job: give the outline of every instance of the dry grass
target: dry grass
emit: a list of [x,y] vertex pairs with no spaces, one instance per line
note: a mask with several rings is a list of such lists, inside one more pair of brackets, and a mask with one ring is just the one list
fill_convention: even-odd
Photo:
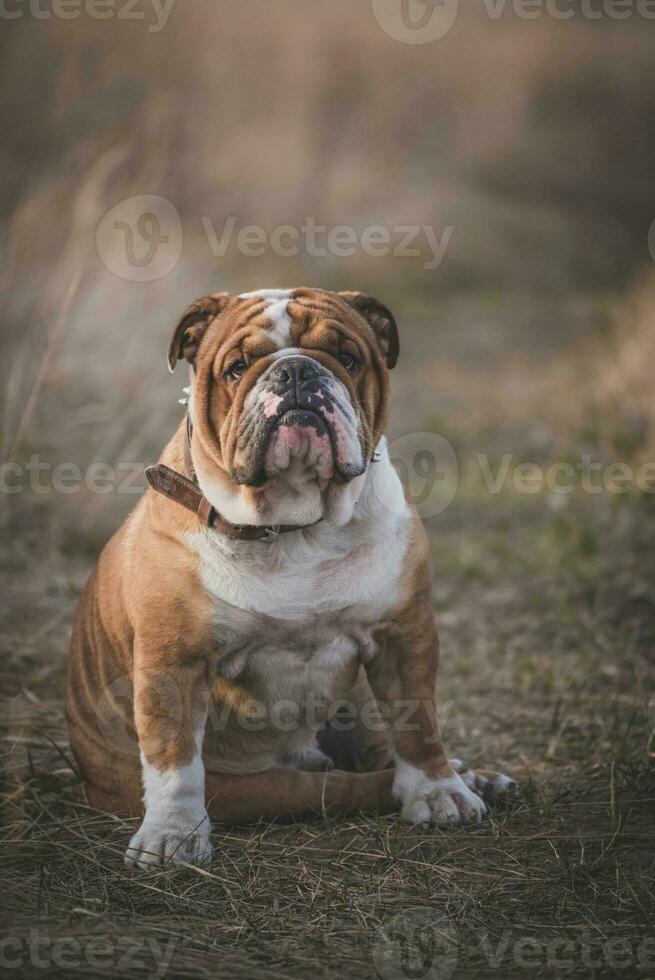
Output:
[[[446,736],[451,752],[502,766],[520,777],[520,798],[496,809],[486,825],[447,834],[406,827],[394,817],[328,820],[215,832],[216,858],[210,871],[159,871],[144,877],[124,872],[120,858],[132,824],[89,811],[68,762],[61,698],[63,652],[73,597],[64,582],[78,579],[76,563],[56,562],[60,581],[35,582],[30,623],[15,615],[3,686],[9,697],[6,787],[3,802],[3,904],[10,915],[12,936],[29,938],[30,930],[40,929],[46,958],[63,937],[77,939],[84,954],[98,937],[110,938],[114,975],[140,977],[142,966],[119,961],[129,950],[152,970],[172,952],[169,976],[375,977],[373,953],[400,910],[427,910],[457,949],[459,976],[531,975],[521,963],[521,940],[534,940],[529,952],[550,975],[588,975],[584,949],[589,943],[599,976],[617,976],[606,943],[622,940],[635,960],[652,934],[655,880],[655,777],[648,752],[655,600],[652,590],[654,532],[645,535],[640,510],[598,514],[587,508],[549,521],[541,506],[532,506],[518,519],[511,500],[504,501],[480,523],[479,504],[460,503],[434,539],[436,600],[444,649],[442,684]],[[54,963],[49,976],[95,976],[94,968],[83,962],[73,972]],[[551,960],[558,955],[572,964],[560,970]],[[572,954],[549,946],[572,941]],[[502,957],[499,965],[488,961],[489,951]],[[653,975],[645,968],[628,975]]]

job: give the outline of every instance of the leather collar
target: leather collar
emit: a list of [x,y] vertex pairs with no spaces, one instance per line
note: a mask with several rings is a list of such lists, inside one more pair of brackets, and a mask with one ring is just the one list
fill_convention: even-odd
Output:
[[321,519],[308,525],[280,525],[268,527],[252,525],[236,525],[226,520],[213,506],[203,494],[199,487],[191,455],[191,439],[193,428],[188,414],[184,449],[185,463],[188,477],[161,463],[147,467],[145,473],[147,481],[154,490],[197,515],[204,525],[220,532],[229,538],[249,541],[258,540],[271,541],[280,534],[315,526]]

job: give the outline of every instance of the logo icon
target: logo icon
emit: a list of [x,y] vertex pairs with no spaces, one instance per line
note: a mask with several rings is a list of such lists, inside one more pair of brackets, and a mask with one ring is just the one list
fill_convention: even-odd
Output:
[[432,432],[418,432],[407,434],[397,438],[390,443],[388,449],[390,459],[399,476],[409,500],[416,508],[422,518],[434,517],[444,511],[454,499],[457,490],[459,473],[457,457],[451,443],[442,436]]
[[648,233],[648,245],[651,257],[655,262],[655,220],[653,220],[650,225]]
[[[97,727],[106,742],[115,752],[130,756],[139,756],[140,748],[133,720],[134,691],[132,677],[126,673],[116,678],[102,690],[95,709]],[[176,737],[182,726],[184,718],[184,705],[181,691],[175,679],[168,672],[152,669],[148,669],[142,672],[143,696],[145,696],[160,720],[165,721],[171,738]]]
[[162,278],[175,267],[181,255],[183,240],[181,221],[175,206],[165,198],[155,195],[141,195],[119,202],[104,216],[98,227],[96,241],[98,253],[105,266],[114,274],[125,280],[135,282],[148,282]]
[[438,913],[426,908],[410,908],[395,915],[380,929],[372,950],[373,961],[380,980],[450,980],[457,966],[458,946],[456,931],[452,924],[440,917]]
[[390,37],[405,44],[421,44],[432,43],[444,37],[453,27],[457,18],[459,7],[459,0],[372,0],[373,12],[378,25]]

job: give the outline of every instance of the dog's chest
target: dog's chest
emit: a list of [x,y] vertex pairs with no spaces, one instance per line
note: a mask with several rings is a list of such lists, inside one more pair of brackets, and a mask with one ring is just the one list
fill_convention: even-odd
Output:
[[198,556],[200,581],[212,599],[218,656],[216,665],[218,672],[253,687],[266,699],[284,697],[295,699],[311,691],[321,696],[336,697],[353,682],[362,653],[369,653],[370,629],[384,621],[401,596],[400,580],[404,547],[398,536],[378,539],[373,535],[334,532],[292,542],[280,540],[268,547],[257,542],[228,554],[208,533],[195,535],[192,543]]

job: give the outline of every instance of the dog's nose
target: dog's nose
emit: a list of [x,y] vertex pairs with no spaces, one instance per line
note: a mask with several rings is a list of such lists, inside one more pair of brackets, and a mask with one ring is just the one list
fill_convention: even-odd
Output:
[[268,376],[270,381],[276,382],[286,386],[299,386],[304,382],[310,381],[319,377],[321,373],[321,367],[309,358],[301,356],[293,356],[285,358],[271,368]]

